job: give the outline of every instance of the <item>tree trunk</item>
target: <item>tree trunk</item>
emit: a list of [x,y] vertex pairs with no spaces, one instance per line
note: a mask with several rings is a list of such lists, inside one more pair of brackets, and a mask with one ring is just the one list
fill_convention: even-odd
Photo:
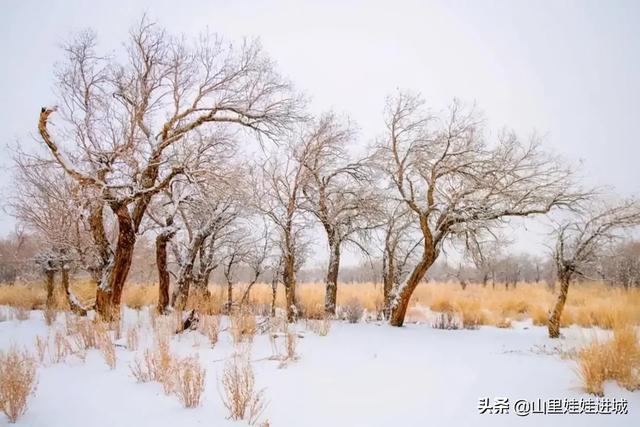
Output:
[[156,239],[156,264],[158,272],[159,289],[157,311],[160,314],[165,314],[169,306],[169,301],[170,275],[167,266],[167,245],[173,234],[165,233],[160,233]]
[[45,272],[46,297],[46,308],[50,309],[54,308],[53,306],[55,301],[54,300],[54,287],[55,271],[52,269],[47,269]]
[[207,235],[207,234],[200,231],[194,239],[189,249],[189,253],[185,264],[181,266],[176,287],[172,296],[172,306],[176,309],[181,311],[185,309],[188,300],[190,288],[193,281],[193,270],[196,257]]
[[181,274],[176,285],[176,288],[172,296],[172,306],[177,310],[181,311],[185,309],[189,295],[190,288],[192,280],[191,273],[192,268],[187,267],[188,271]]
[[386,248],[383,255],[383,267],[382,265],[383,273],[382,271],[383,279],[383,315],[385,319],[389,319],[390,315],[391,307],[391,294],[393,287],[394,283],[395,269],[395,265],[394,258]]
[[283,270],[283,283],[285,290],[285,302],[288,322],[295,322],[298,310],[297,311],[295,292],[296,294],[295,265],[295,256],[291,253],[289,253],[285,256]]
[[337,286],[340,261],[340,242],[334,242],[330,246],[330,253],[328,269],[326,279],[325,306],[325,314],[329,316],[335,316],[336,312],[337,290]]
[[550,338],[558,338],[560,335],[560,321],[563,309],[567,298],[570,278],[562,276],[560,279],[560,290],[557,301],[551,314],[548,320],[548,332]]
[[277,286],[278,285],[277,274],[278,273],[275,273],[271,283],[272,292],[271,309],[271,317],[275,317],[276,307]]
[[80,316],[86,316],[87,312],[81,305],[73,293],[70,288],[69,271],[67,267],[63,265],[61,272],[61,276],[62,286],[65,292],[66,298],[70,308],[73,313]]
[[120,306],[123,289],[131,265],[136,238],[132,220],[128,208],[126,204],[115,204],[110,207],[117,216],[118,226],[118,236],[113,265],[106,283],[101,283],[96,296],[96,310],[102,320],[110,322],[119,319],[120,313]]
[[433,263],[435,261],[434,257],[428,256],[422,259],[416,266],[409,277],[407,279],[399,288],[392,297],[390,321],[390,325],[393,326],[399,327],[403,325],[406,313],[411,296],[413,292],[425,275],[428,269]]
[[228,313],[230,313],[233,302],[233,285],[229,280],[227,283],[227,300],[225,304],[225,308]]
[[428,216],[420,216],[420,223],[421,229],[424,239],[424,249],[420,260],[404,283],[393,290],[391,297],[391,312],[389,321],[391,326],[399,327],[403,325],[406,313],[411,296],[415,289],[423,278],[428,270],[436,260],[437,254],[436,248],[434,247],[432,234],[429,228],[428,220]]

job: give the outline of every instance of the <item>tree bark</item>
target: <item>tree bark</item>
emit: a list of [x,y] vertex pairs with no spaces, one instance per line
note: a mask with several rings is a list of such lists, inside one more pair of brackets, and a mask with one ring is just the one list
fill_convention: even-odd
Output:
[[165,314],[169,306],[169,299],[170,277],[167,265],[167,245],[174,233],[160,233],[156,239],[156,264],[158,272],[159,289],[157,311],[160,314]]
[[54,304],[54,285],[55,271],[52,269],[47,269],[45,272],[46,297],[46,306],[48,309],[52,309]]
[[231,282],[227,282],[227,300],[225,304],[225,308],[228,313],[230,313],[233,302],[233,285]]
[[179,278],[174,292],[172,298],[172,305],[175,309],[180,311],[185,309],[188,298],[192,280],[192,275],[191,273],[192,267],[187,266],[185,271]]
[[388,253],[389,251],[385,249],[383,256],[383,314],[385,319],[389,319],[391,310],[391,294],[393,287],[394,283],[395,271],[395,264],[394,257]]
[[560,335],[560,321],[563,309],[565,305],[568,293],[569,285],[570,278],[564,277],[560,277],[560,291],[556,302],[553,310],[548,320],[548,332],[550,338],[558,338]]
[[285,290],[285,298],[287,317],[288,322],[295,322],[297,315],[296,297],[295,296],[296,291],[295,268],[295,259],[293,254],[289,253],[285,256],[283,270],[283,283]]
[[67,267],[63,265],[61,272],[61,278],[63,289],[64,289],[67,301],[72,312],[80,316],[86,316],[87,310],[82,307],[76,297],[73,293],[70,288],[69,271]]
[[403,325],[411,295],[435,260],[435,257],[428,254],[421,259],[405,282],[396,292],[392,297],[390,320],[390,325],[393,326],[399,327]]
[[133,223],[127,205],[122,203],[118,203],[110,206],[117,218],[118,224],[118,235],[113,265],[106,283],[101,283],[96,296],[96,310],[102,320],[110,322],[119,319],[120,313],[120,306],[123,289],[131,265],[136,238]]
[[433,237],[429,228],[428,219],[427,215],[421,215],[420,220],[421,230],[424,238],[423,247],[423,252],[420,260],[404,283],[393,290],[391,297],[391,312],[389,321],[391,326],[399,327],[403,325],[409,302],[412,294],[429,269],[435,261],[438,253],[434,245]]
[[188,299],[191,285],[193,281],[193,270],[196,257],[206,237],[205,233],[198,233],[191,245],[185,265],[181,266],[177,284],[172,296],[172,306],[178,310],[184,310],[186,306]]
[[336,316],[337,287],[340,261],[340,242],[333,241],[330,245],[330,252],[328,269],[326,279],[325,306],[325,313],[329,316]]

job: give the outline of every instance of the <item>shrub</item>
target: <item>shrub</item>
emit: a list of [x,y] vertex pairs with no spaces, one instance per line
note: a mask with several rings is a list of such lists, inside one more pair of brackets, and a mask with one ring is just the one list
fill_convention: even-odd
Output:
[[2,411],[5,413],[11,423],[15,423],[18,418],[26,412],[28,396],[35,391],[36,383],[36,372],[37,364],[34,358],[26,351],[22,352],[13,347],[6,352],[0,350],[0,403]]
[[199,406],[205,385],[206,370],[202,367],[196,358],[184,358],[177,363],[175,387],[175,392],[179,399],[186,408],[193,408]]
[[460,321],[458,317],[452,312],[447,312],[438,314],[433,324],[433,328],[437,329],[450,330],[455,330],[460,329]]
[[364,313],[364,308],[362,304],[358,299],[352,298],[342,307],[343,316],[348,322],[353,324],[358,323],[361,319]]
[[236,420],[246,420],[249,424],[253,425],[264,410],[266,406],[264,395],[264,389],[256,391],[255,386],[255,379],[252,367],[249,360],[248,351],[241,354],[236,354],[226,362],[223,372],[221,383],[222,387],[221,396],[223,403],[229,412],[229,418]]

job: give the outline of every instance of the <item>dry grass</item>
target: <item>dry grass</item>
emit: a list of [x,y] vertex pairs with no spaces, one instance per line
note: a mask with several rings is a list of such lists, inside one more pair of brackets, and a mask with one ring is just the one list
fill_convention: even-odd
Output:
[[44,360],[48,346],[48,337],[44,338],[38,335],[35,337],[35,341],[34,345],[38,359],[39,363],[44,363]]
[[190,357],[181,359],[177,362],[175,389],[175,393],[183,405],[187,408],[194,408],[199,406],[205,386],[206,369],[201,366],[197,358]]
[[201,318],[199,325],[199,329],[201,333],[207,337],[210,343],[212,348],[217,344],[218,338],[220,330],[220,320],[219,316],[211,315],[206,315]]
[[156,365],[156,359],[154,354],[150,349],[146,349],[143,354],[142,358],[136,358],[130,366],[130,370],[136,381],[142,383],[149,382],[155,379],[157,370]]
[[68,355],[72,354],[73,350],[69,341],[68,340],[66,335],[61,331],[56,331],[54,335],[53,346],[50,350],[50,359],[52,364],[60,363],[64,361]]
[[57,315],[57,310],[53,308],[49,307],[46,307],[42,312],[44,321],[47,326],[51,326],[56,319]]
[[254,373],[249,359],[249,355],[247,351],[236,354],[226,362],[221,379],[222,390],[220,391],[222,400],[229,413],[229,418],[236,420],[245,420],[251,425],[255,424],[266,407],[266,402],[264,396],[264,389],[260,390],[256,390]]
[[36,383],[36,374],[37,362],[27,351],[19,351],[17,348],[13,347],[6,352],[0,350],[0,405],[2,410],[6,415],[11,423],[15,423],[18,418],[26,412],[28,396],[35,391]]
[[134,326],[127,330],[127,349],[133,351],[137,350],[139,342],[138,331],[138,326]]
[[307,329],[320,336],[324,336],[328,335],[331,327],[331,323],[329,319],[325,318],[321,319],[311,319],[306,322]]
[[87,350],[97,348],[99,348],[98,337],[96,333],[96,326],[93,321],[85,317],[81,317],[67,314],[65,320],[66,332],[68,336],[73,337],[75,343],[78,349]]
[[288,332],[285,339],[285,361],[291,361],[296,360],[298,356],[296,351],[298,342],[298,336],[296,332]]
[[131,373],[138,382],[143,382],[156,381],[162,384],[165,394],[171,394],[174,390],[176,379],[176,362],[175,357],[171,354],[169,340],[167,336],[162,336],[156,335],[153,350],[147,349],[144,352],[142,358],[136,358],[130,366]]
[[229,331],[235,344],[243,341],[247,341],[251,342],[257,331],[257,323],[254,315],[245,309],[240,309],[233,311],[229,317]]
[[25,321],[29,319],[30,317],[30,310],[27,308],[22,306],[19,306],[15,307],[15,318],[20,321]]
[[635,390],[640,388],[640,344],[634,328],[629,326],[617,326],[614,330],[614,337],[610,340],[601,343],[596,339],[580,351],[577,356],[578,362],[578,374],[583,382],[584,389],[589,393],[602,396],[604,391],[604,380],[614,380],[621,386],[629,390]]
[[[454,312],[460,315],[468,325],[508,325],[510,321],[531,318],[536,325],[546,325],[548,313],[555,299],[554,293],[544,284],[519,283],[515,288],[506,289],[501,284],[495,287],[471,284],[464,290],[456,283],[431,283],[419,285],[413,294],[407,321],[421,321],[420,312],[411,308],[422,306],[438,312]],[[572,285],[561,321],[562,326],[573,324],[585,327],[598,326],[609,330],[620,317],[626,318],[629,323],[640,324],[640,311],[635,308],[640,305],[640,289],[625,290],[594,283]],[[0,305],[9,305],[17,309],[16,316],[25,318],[33,308],[43,307],[46,296],[43,284],[0,286]],[[382,285],[374,283],[339,284],[337,301],[338,307],[345,307],[357,300],[366,312],[379,313],[382,305]],[[309,319],[322,319],[324,315],[324,285],[320,283],[300,283],[297,290],[301,317]],[[195,308],[202,314],[220,314],[224,301],[223,288],[212,285],[210,295],[191,294],[187,306],[188,310]],[[123,303],[134,308],[156,305],[157,300],[157,285],[143,285],[129,284],[124,289]],[[263,313],[271,304],[271,287],[267,284],[255,284],[250,292],[249,305],[255,313]],[[71,284],[72,290],[83,304],[91,304],[95,296],[95,285],[86,281],[77,281]],[[284,290],[279,286],[276,302],[279,308],[284,307]],[[245,286],[239,285],[235,295],[242,295]]]
[[108,329],[105,324],[100,322],[95,322],[95,334],[98,347],[106,363],[110,369],[115,369],[117,360],[116,355],[115,346],[112,339]]

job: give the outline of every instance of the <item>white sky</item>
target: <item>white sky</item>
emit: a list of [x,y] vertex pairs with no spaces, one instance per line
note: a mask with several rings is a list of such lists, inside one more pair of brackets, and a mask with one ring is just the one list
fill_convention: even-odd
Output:
[[[384,96],[399,87],[419,90],[436,110],[443,107],[455,96],[466,102],[476,102],[493,129],[509,126],[525,136],[535,130],[545,135],[545,146],[573,160],[584,159],[583,173],[588,184],[611,185],[621,194],[639,193],[640,184],[638,127],[640,114],[640,1],[383,1],[137,1],[5,1],[0,16],[0,94],[0,166],[10,166],[8,143],[32,144],[40,106],[56,103],[51,90],[53,63],[61,57],[57,45],[81,28],[94,27],[106,49],[118,49],[128,30],[145,13],[173,33],[195,34],[207,27],[232,39],[259,35],[267,52],[278,62],[281,71],[312,97],[312,107],[315,112],[331,109],[350,114],[360,125],[363,143],[379,132]],[[0,234],[5,234],[14,228],[14,220],[0,212]],[[3,198],[10,190],[9,169],[0,170]]]

